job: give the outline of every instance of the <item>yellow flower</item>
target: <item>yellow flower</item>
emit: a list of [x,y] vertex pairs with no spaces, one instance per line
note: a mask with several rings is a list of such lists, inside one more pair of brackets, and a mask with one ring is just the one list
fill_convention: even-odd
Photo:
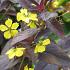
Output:
[[34,53],[36,53],[40,52],[41,53],[45,51],[46,46],[50,44],[50,39],[45,39],[45,40],[37,44],[35,48]]
[[46,45],[50,44],[50,39],[46,39],[42,42],[43,44],[41,45]]
[[28,67],[28,66],[27,64],[24,68],[24,70],[29,70]]
[[34,54],[35,53],[41,52],[41,53],[45,51],[45,47],[47,47],[39,44],[37,44],[35,48]]
[[26,9],[20,9],[20,12],[25,15],[28,15],[28,10]]
[[8,54],[9,59],[13,59],[16,55],[16,57],[21,57],[24,53],[25,48],[13,48],[6,52],[7,56]]
[[27,64],[24,68],[24,70],[34,70],[34,68],[29,68]]
[[33,13],[30,12],[28,16],[30,20],[38,21],[37,14]]
[[18,28],[19,24],[16,22],[12,24],[12,20],[8,18],[9,19],[5,21],[5,25],[1,24],[3,25],[0,25],[0,29],[3,33],[4,31],[4,36],[7,40],[8,39],[15,36],[18,32],[18,30],[15,30]]
[[26,16],[28,16],[27,9],[21,9],[20,12],[17,13],[17,20],[20,21],[22,20],[23,21],[27,23],[29,23],[29,18]]
[[52,5],[54,8],[58,8],[59,4],[59,2],[58,1],[54,1],[52,4]]
[[37,28],[36,24],[34,22],[30,22],[27,26],[29,26],[31,28]]
[[30,12],[29,13],[27,9],[21,9],[20,12],[17,13],[17,20],[20,21],[24,21],[25,23],[29,23],[30,20],[37,21],[38,21],[37,16],[38,15]]

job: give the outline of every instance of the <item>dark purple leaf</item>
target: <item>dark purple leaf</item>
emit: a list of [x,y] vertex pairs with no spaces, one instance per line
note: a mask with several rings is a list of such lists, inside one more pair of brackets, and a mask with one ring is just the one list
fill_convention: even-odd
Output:
[[30,8],[32,3],[35,3],[33,4],[38,5],[38,3],[34,0],[19,0],[19,4],[24,8],[25,7]]
[[61,22],[57,22],[59,21],[55,18],[50,18],[50,19],[46,21],[46,25],[49,29],[60,37],[63,38],[64,37],[64,33],[63,26],[59,23]]
[[39,59],[47,62],[51,64],[55,64],[59,65],[63,66],[61,65],[66,66],[70,66],[70,57],[68,57],[68,56],[64,51],[64,50],[60,48],[60,47],[53,43],[50,45],[48,45],[46,50],[48,51],[45,53],[43,53],[39,55]]
[[38,61],[38,62],[35,67],[35,70],[44,70],[44,69],[48,64],[46,62],[42,61]]
[[7,0],[4,0],[0,5],[0,11],[4,10],[8,10],[7,9],[11,4],[11,2]]
[[50,35],[51,31],[47,28],[47,29],[40,30],[37,35],[34,41],[35,43],[38,42],[38,41],[41,37],[46,38]]
[[10,59],[6,56],[8,55],[3,54],[5,55],[1,55],[0,58],[0,69],[2,70],[6,70],[12,67],[18,63],[18,60],[13,61],[15,60],[8,60]]
[[29,29],[25,30],[21,32],[18,33],[12,40],[11,45],[15,45],[15,44],[24,40],[36,34],[39,30],[40,29]]

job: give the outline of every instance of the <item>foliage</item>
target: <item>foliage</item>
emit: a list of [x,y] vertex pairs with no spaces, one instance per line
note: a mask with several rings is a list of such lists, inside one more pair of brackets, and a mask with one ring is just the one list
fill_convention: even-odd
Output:
[[70,0],[1,0],[0,5],[0,45],[1,49],[0,62],[0,70],[43,70],[47,69],[47,65],[50,64],[56,64],[60,70],[60,68],[68,67],[66,68],[70,67],[70,7]]
[[67,13],[63,15],[63,20],[66,22],[70,22],[70,13]]

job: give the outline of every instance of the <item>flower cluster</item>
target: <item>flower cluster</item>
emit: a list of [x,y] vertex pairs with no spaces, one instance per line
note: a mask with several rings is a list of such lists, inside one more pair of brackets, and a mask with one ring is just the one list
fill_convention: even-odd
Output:
[[[17,16],[17,21],[21,21],[21,20],[25,22],[25,23],[29,23],[26,25],[29,26],[31,28],[36,28],[37,27],[34,21],[38,21],[37,16],[37,14],[29,12],[28,11],[27,9],[21,9],[19,13],[18,11],[16,18]],[[18,32],[17,27],[18,29],[19,23],[15,22],[14,24],[11,18],[10,20],[9,18],[5,21],[5,25],[3,24],[0,25],[0,29],[3,33],[4,31],[4,37],[7,39],[9,39],[15,36]]]
[[[7,51],[6,54],[9,58],[9,59],[13,59],[15,57],[21,57],[24,53],[26,48],[18,47],[20,48],[17,47],[15,48],[13,48]],[[39,42],[36,46],[34,50],[34,53],[41,53],[45,51],[46,46],[50,44],[50,39],[46,39],[42,41],[39,41]],[[27,68],[27,67],[28,66],[24,67]]]
[[[30,27],[31,28],[36,28],[35,20],[37,22],[38,21],[37,14],[29,12],[27,9],[21,9],[20,12],[17,13],[17,21],[22,21],[26,23],[28,27],[29,25]],[[14,24],[12,20],[13,19],[8,18],[5,22],[5,25],[3,24],[0,25],[0,29],[3,33],[4,31],[4,37],[7,39],[9,39],[15,36],[18,32],[17,28],[19,27],[19,23],[15,22]],[[16,48],[12,48],[6,52],[6,55],[10,58],[8,59],[13,59],[15,57],[21,57],[24,53],[26,48],[19,47],[19,49],[17,46]],[[46,39],[42,41],[39,41],[39,42],[36,46],[34,50],[34,53],[36,53],[40,52],[41,53],[45,51],[46,46],[50,44],[50,39]],[[25,70],[28,70],[28,66],[27,67],[26,65]],[[33,70],[31,67],[29,70]]]
[[17,21],[22,21],[29,24],[26,25],[29,26],[31,27],[29,28],[36,28],[35,20],[36,21],[38,21],[37,14],[29,12],[27,9],[21,9],[20,12],[17,13]]

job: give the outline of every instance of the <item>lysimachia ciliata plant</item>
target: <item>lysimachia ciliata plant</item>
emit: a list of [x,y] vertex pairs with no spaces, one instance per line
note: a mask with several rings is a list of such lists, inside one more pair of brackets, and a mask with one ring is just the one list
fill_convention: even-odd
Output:
[[34,0],[1,0],[0,5],[0,44],[1,48],[0,63],[0,70],[48,70],[47,66],[49,65],[47,64],[54,64],[58,66],[58,68],[54,70],[59,70],[64,69],[68,70],[68,69],[70,66],[70,32],[70,9],[67,9],[67,7],[70,7],[70,1],[68,0]]

